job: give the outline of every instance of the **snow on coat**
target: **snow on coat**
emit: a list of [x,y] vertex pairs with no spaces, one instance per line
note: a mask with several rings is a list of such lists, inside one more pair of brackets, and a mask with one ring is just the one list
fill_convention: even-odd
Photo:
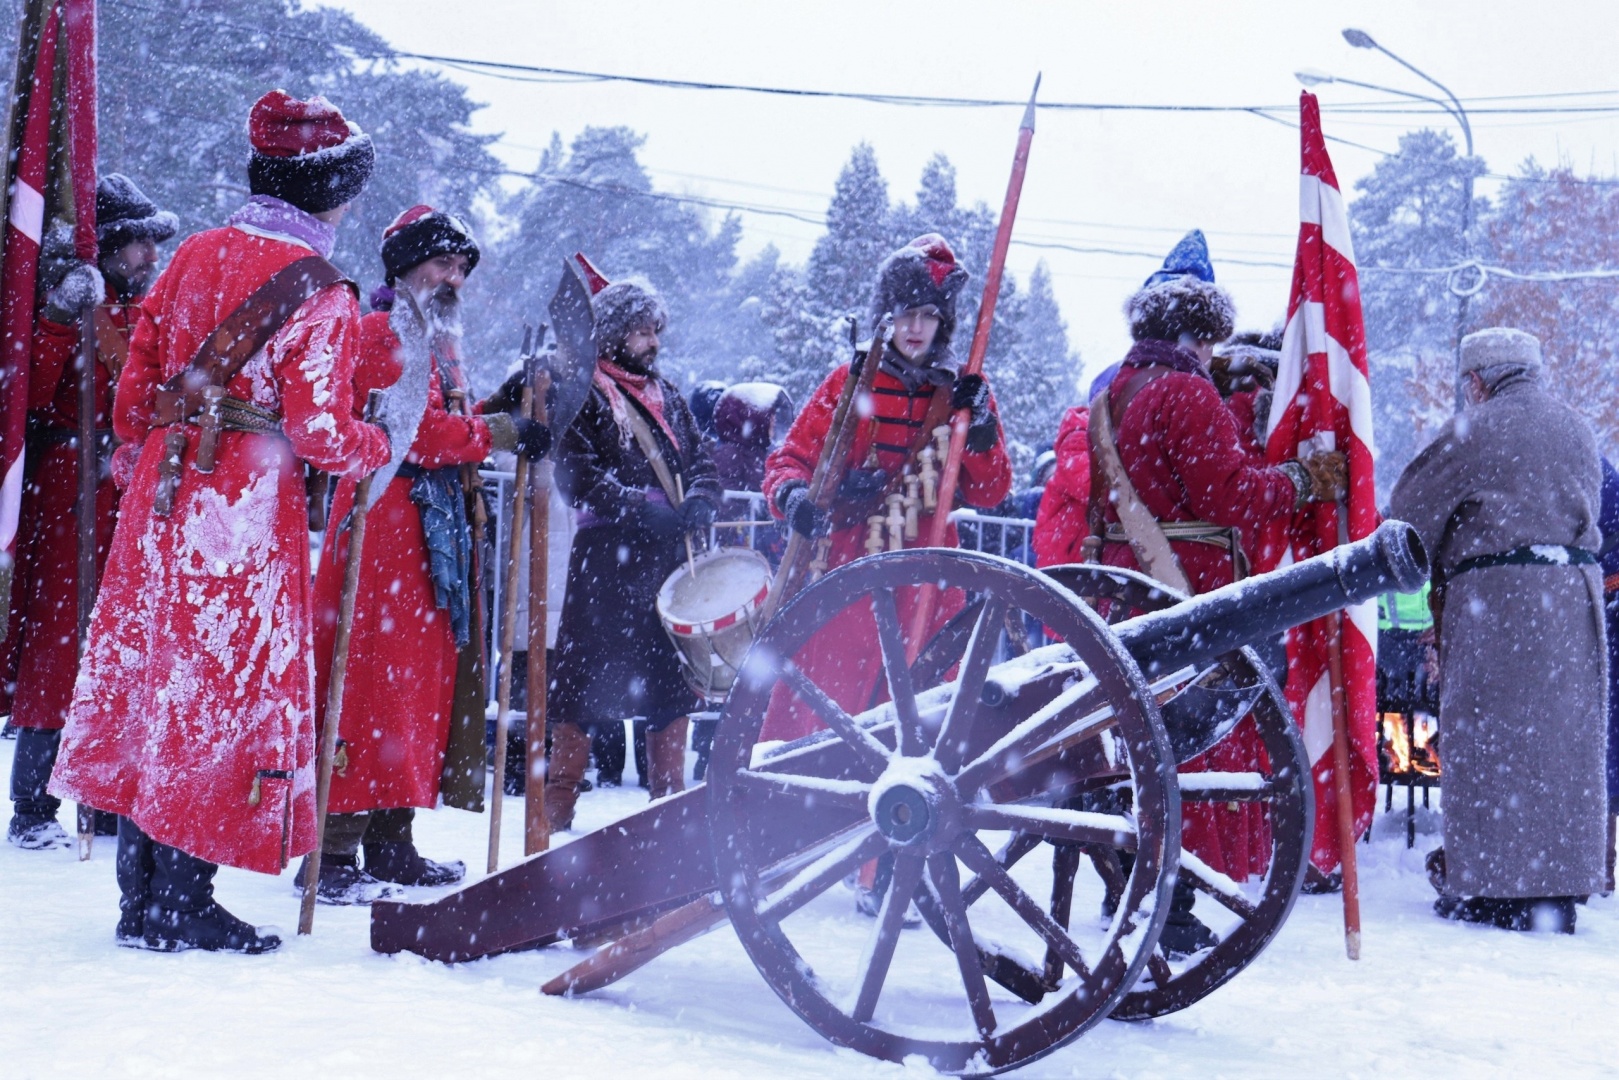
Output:
[[1487,401],[1452,418],[1406,468],[1391,495],[1391,513],[1415,526],[1445,587],[1440,628],[1440,722],[1444,776],[1444,843],[1448,892],[1461,896],[1512,897],[1577,896],[1600,891],[1604,873],[1607,655],[1601,605],[1602,579],[1597,565],[1501,565],[1454,573],[1464,560],[1537,545],[1598,551],[1602,469],[1589,424],[1530,379],[1506,383]]
[[282,416],[283,435],[222,431],[215,470],[207,475],[194,468],[197,428],[190,425],[173,511],[166,518],[152,515],[166,433],[153,427],[155,389],[187,366],[205,336],[275,271],[310,253],[300,242],[223,227],[185,240],[143,305],[117,392],[114,423],[118,437],[141,448],[131,483],[126,491],[50,791],[57,795],[128,816],[154,839],[209,861],[270,873],[313,848],[315,837],[313,613],[303,461],[341,475],[370,470],[388,459],[386,434],[353,418],[353,371],[359,336],[359,306],[347,285],[332,285],[305,302],[226,387],[229,394]]
[[[78,430],[79,384],[75,369],[80,338],[78,325],[61,325],[42,318],[36,328],[30,376],[30,437],[28,479],[21,502],[13,606],[20,609],[8,640],[15,643],[15,685],[11,721],[16,727],[60,729],[65,723],[78,666],[78,447],[65,436]],[[101,475],[96,492],[97,569],[104,566],[116,519],[118,492],[109,475]],[[93,427],[103,431],[111,426],[112,376],[104,356],[93,367],[97,408]],[[121,303],[108,286],[104,311],[120,332],[130,325],[135,307]]]
[[1089,534],[1088,509],[1091,492],[1091,459],[1088,437],[1089,407],[1075,405],[1065,413],[1060,422],[1054,445],[1056,467],[1040,501],[1032,534],[1037,567],[1084,562],[1083,542]]
[[[875,621],[869,609],[853,606],[831,619],[804,647],[794,661],[798,667],[845,709],[856,713],[867,708],[882,670]],[[863,467],[876,444],[878,468],[897,471],[906,463],[905,449],[929,408],[931,386],[910,394],[899,380],[880,368],[874,377],[870,403],[858,403],[861,419],[842,469]],[[851,370],[846,364],[833,371],[814,393],[782,443],[767,459],[764,493],[773,513],[780,517],[775,498],[781,485],[791,480],[809,481],[828,437],[839,397]],[[963,454],[957,495],[964,504],[982,508],[994,507],[1008,494],[1013,471],[1001,438],[988,451]],[[793,695],[777,687],[760,736],[765,739],[794,739],[820,729],[824,725]],[[833,569],[864,555],[866,526],[862,523],[832,533],[828,564]],[[941,595],[927,636],[940,629],[965,601],[958,589]],[[909,629],[920,590],[907,587],[897,591],[897,604],[902,627]],[[929,536],[933,514],[920,514],[920,536]],[[957,546],[958,538],[953,524],[946,529],[945,546]]]
[[[368,512],[362,566],[357,586],[340,731],[346,749],[346,767],[333,775],[329,808],[338,814],[436,804],[452,714],[458,653],[448,612],[437,607],[420,512],[409,494],[413,479],[396,475]],[[427,405],[406,461],[427,469],[481,462],[490,452],[490,432],[483,419],[449,413],[442,388],[446,369],[435,352],[429,379]],[[350,532],[323,547],[315,579],[315,664],[318,711],[323,721]],[[393,386],[404,369],[386,311],[363,316],[353,401],[359,411],[371,390]],[[352,511],[357,479],[340,481],[328,520],[341,523]],[[450,369],[453,385],[466,389],[458,366]]]

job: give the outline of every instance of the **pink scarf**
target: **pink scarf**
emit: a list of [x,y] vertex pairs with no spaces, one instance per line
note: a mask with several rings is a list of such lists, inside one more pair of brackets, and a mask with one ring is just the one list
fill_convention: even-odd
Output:
[[598,360],[597,369],[593,377],[593,384],[602,391],[608,402],[615,422],[626,437],[630,432],[628,408],[623,396],[626,392],[651,414],[677,451],[681,451],[681,444],[665,417],[663,394],[660,382],[647,374],[634,374],[606,360]]

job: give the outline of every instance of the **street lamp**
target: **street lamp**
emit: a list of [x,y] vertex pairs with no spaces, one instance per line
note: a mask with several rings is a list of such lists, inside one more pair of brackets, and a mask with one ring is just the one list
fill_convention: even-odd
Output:
[[[1364,30],[1345,28],[1341,35],[1350,46],[1362,49],[1372,49],[1382,53],[1443,93],[1450,104],[1403,91],[1388,91],[1402,96],[1423,98],[1438,103],[1459,125],[1463,133],[1466,155],[1471,160],[1474,155],[1474,145],[1470,124],[1461,102],[1450,89],[1433,77],[1377,42]],[[1470,298],[1477,288],[1464,286],[1452,275],[1446,286],[1458,300],[1454,335],[1456,368],[1460,370],[1461,339]],[[1463,174],[1462,246],[1465,258],[1471,260],[1472,255],[1470,238],[1474,199],[1473,176],[1470,167]],[[1364,87],[1369,85],[1340,79],[1334,80]],[[1462,404],[1458,383],[1457,410]],[[1368,87],[1381,90],[1386,88]]]

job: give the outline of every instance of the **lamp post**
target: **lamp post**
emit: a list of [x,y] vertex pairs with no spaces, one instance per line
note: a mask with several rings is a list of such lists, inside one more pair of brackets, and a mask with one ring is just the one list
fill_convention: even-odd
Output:
[[[1436,102],[1457,122],[1463,133],[1466,156],[1470,159],[1474,156],[1473,137],[1465,109],[1451,90],[1439,81],[1379,43],[1363,30],[1347,28],[1341,32],[1345,40],[1351,47],[1377,50],[1442,92],[1448,102],[1402,91],[1386,91],[1402,96],[1419,98]],[[1464,286],[1454,274],[1447,281],[1447,287],[1457,300],[1454,349],[1456,370],[1460,371],[1461,339],[1471,296],[1477,291],[1481,281],[1474,282],[1472,287]],[[1465,259],[1472,259],[1470,233],[1473,222],[1473,178],[1470,167],[1463,174],[1462,248]],[[1381,90],[1385,88],[1340,79],[1335,81]],[[1457,411],[1463,407],[1458,379]]]

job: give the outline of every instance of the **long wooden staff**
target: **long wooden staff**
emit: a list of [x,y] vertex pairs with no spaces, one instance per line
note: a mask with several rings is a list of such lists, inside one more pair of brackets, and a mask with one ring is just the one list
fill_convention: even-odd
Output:
[[[526,740],[527,744],[525,800],[525,856],[548,850],[552,830],[544,800],[546,772],[545,739],[546,735],[548,675],[546,651],[548,611],[549,519],[552,462],[535,462],[528,470],[530,541],[529,561]],[[549,423],[546,400],[551,375],[531,359],[528,400],[530,418],[539,423]],[[556,444],[560,444],[563,431],[552,432]]]
[[[98,463],[94,436],[97,407],[95,388],[95,305],[87,305],[80,316],[78,411],[77,581],[78,654],[81,664],[87,647],[90,622],[98,588],[96,551],[98,539],[97,514]],[[80,802],[76,814],[78,859],[83,862],[91,857],[94,835],[95,810]]]
[[[528,460],[519,453],[515,467],[512,504],[508,512],[508,556],[504,571],[499,646],[501,660],[497,688],[497,712],[494,749],[494,769],[487,862],[487,872],[492,873],[498,868],[500,839],[503,817],[503,805],[513,669],[512,658],[515,644],[516,596],[527,494]],[[519,414],[527,417],[531,412],[532,385],[524,385]],[[531,350],[533,337],[531,327],[525,329],[522,354],[526,362]]]
[[[869,394],[877,368],[887,344],[892,325],[891,319],[885,317],[874,330],[871,344],[862,364],[858,378],[847,378],[841,391],[829,429],[830,435],[823,444],[807,491],[811,504],[824,511],[834,494],[857,430],[859,417],[857,401],[862,394]],[[782,604],[792,597],[804,583],[815,541],[789,528],[787,546],[762,610],[761,625],[769,621]]]
[[[308,935],[312,930],[334,760],[342,711],[349,648],[373,474],[367,474],[357,485],[350,521],[351,532],[344,574],[323,732],[317,760],[317,795],[315,847],[307,857],[297,934]],[[372,390],[366,412],[368,418],[376,416],[383,394],[382,390]]]
[[[1022,119],[1011,174],[993,247],[968,359],[962,375],[980,375],[986,352],[1013,226],[1017,212],[1035,126],[1036,101],[1040,80],[1038,76]],[[970,409],[961,409],[952,414],[950,443],[941,474],[936,511],[930,522],[927,546],[940,547],[944,545],[958,484],[970,419]],[[928,582],[922,586],[909,638],[909,649],[914,653],[920,651],[925,633],[938,603],[938,586]]]
[[1339,612],[1330,617],[1329,670],[1333,731],[1334,782],[1339,842],[1346,954],[1351,961],[1360,958],[1361,926],[1358,893],[1357,853],[1350,771],[1350,749],[1348,727],[1348,707],[1342,657],[1343,613]]

